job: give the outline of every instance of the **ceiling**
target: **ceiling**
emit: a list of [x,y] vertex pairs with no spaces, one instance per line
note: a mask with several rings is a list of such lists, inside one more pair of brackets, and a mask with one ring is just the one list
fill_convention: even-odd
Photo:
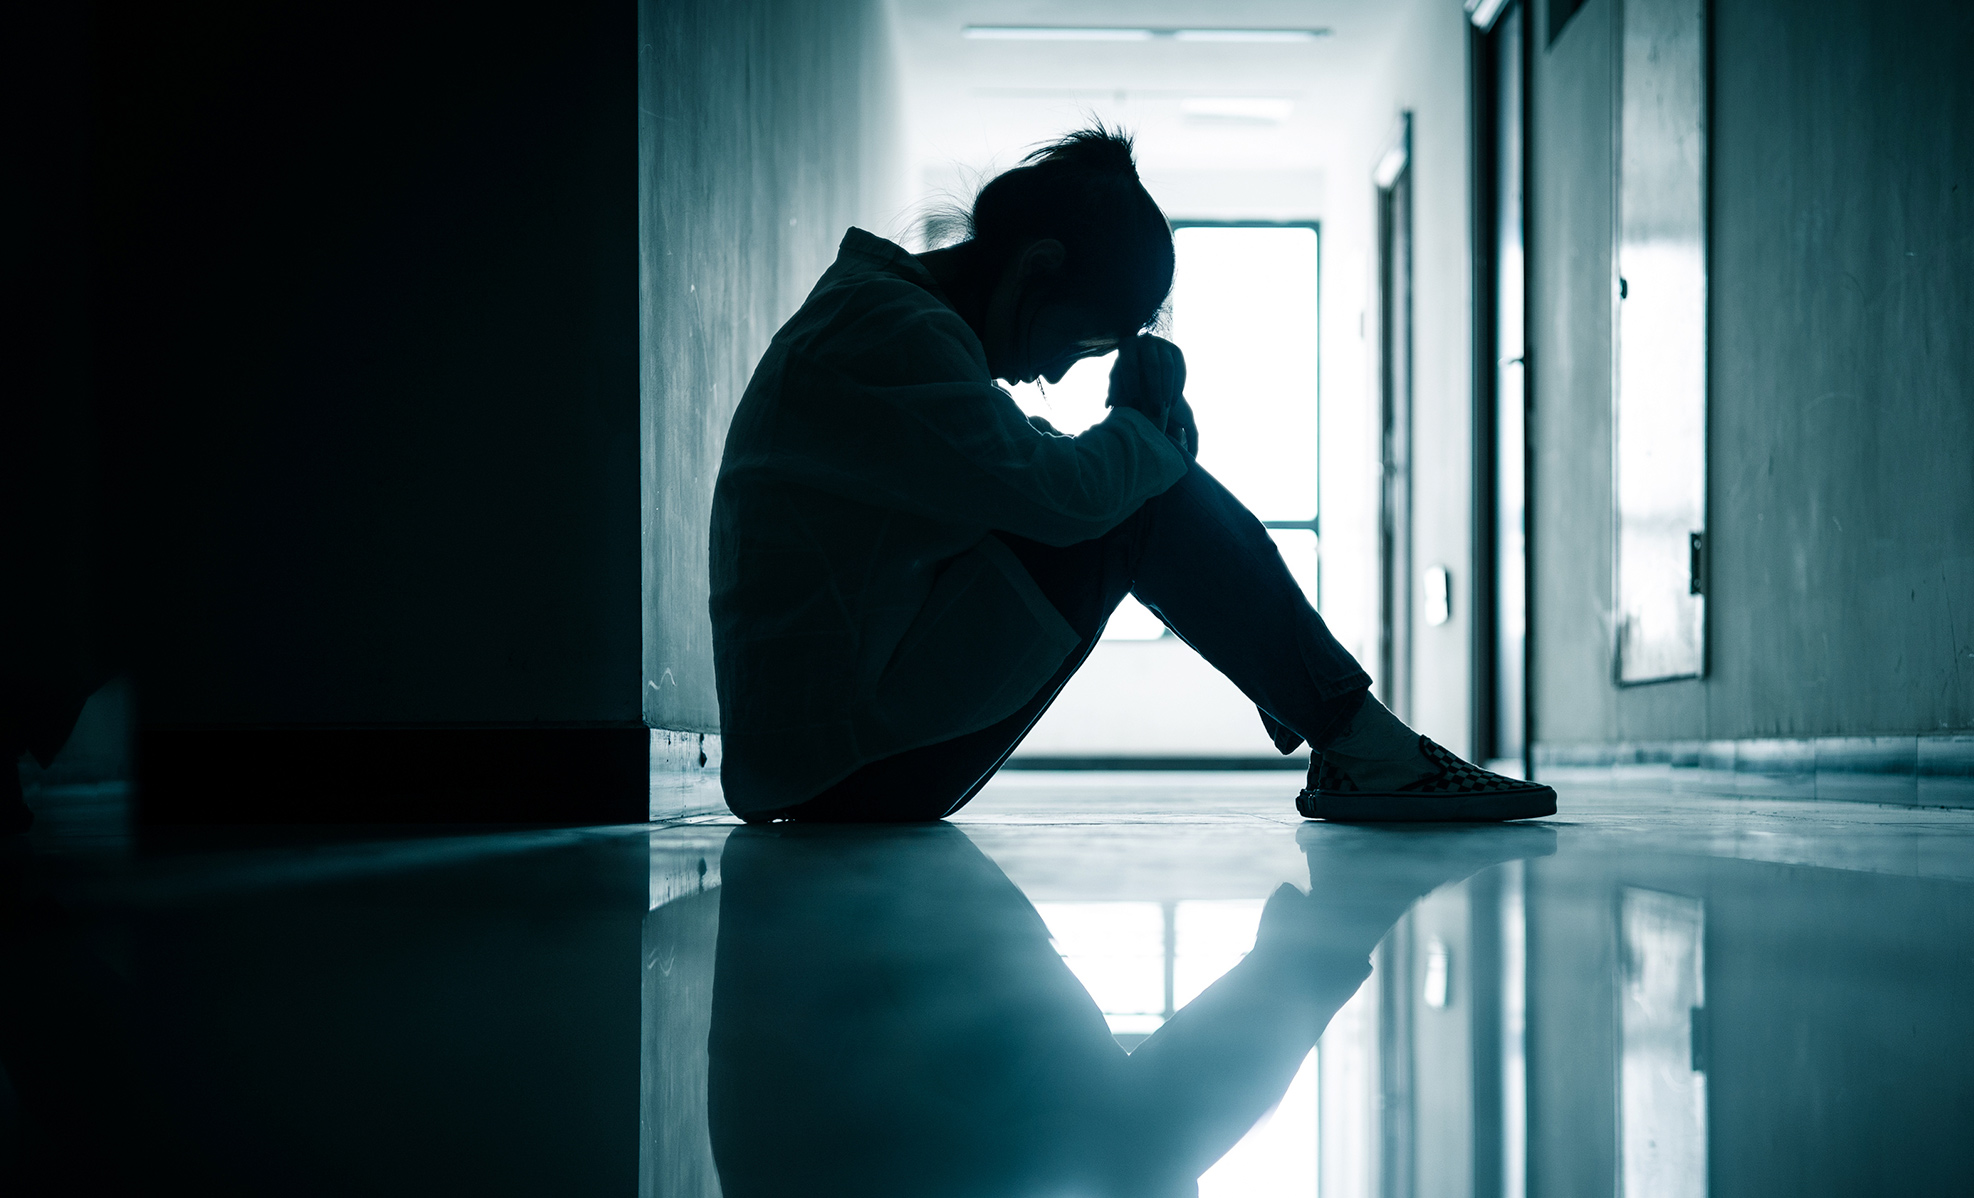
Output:
[[[1383,63],[1408,4],[1355,0],[1070,0],[893,0],[899,30],[908,146],[923,185],[950,187],[972,172],[1006,169],[1029,147],[1098,116],[1134,131],[1146,177],[1204,172],[1324,172],[1341,145],[1354,145],[1339,123],[1357,119],[1354,101]],[[1302,43],[1268,44],[1158,40],[1137,42],[978,40],[961,35],[967,25],[1042,26],[1140,26],[1166,28],[1328,28],[1328,35]]]

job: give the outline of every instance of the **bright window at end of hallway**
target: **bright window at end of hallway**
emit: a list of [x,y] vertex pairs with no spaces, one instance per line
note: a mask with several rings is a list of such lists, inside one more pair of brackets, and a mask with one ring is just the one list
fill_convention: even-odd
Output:
[[[1186,354],[1186,393],[1200,427],[1200,462],[1269,527],[1292,573],[1313,604],[1318,601],[1319,231],[1314,224],[1179,223],[1175,227],[1176,268],[1167,334]],[[1064,432],[1079,432],[1102,419],[1112,355],[1078,363],[1057,387],[1016,387],[1016,398],[1029,413],[1042,415]],[[1165,631],[1155,616],[1128,598],[1106,629],[1105,640],[1155,639]]]
[[1199,461],[1263,521],[1313,523],[1317,513],[1318,325],[1318,234],[1312,225],[1181,225],[1175,232],[1177,266],[1171,304],[1171,337],[1187,355],[1187,394],[1202,429]]

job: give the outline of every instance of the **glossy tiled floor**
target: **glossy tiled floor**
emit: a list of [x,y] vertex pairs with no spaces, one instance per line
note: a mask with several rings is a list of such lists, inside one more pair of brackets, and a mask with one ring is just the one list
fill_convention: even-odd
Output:
[[1009,774],[952,823],[927,828],[743,829],[726,820],[576,831],[206,831],[131,842],[106,801],[50,802],[36,835],[0,844],[6,900],[0,943],[0,1192],[768,1195],[1635,1195],[1932,1194],[1974,1190],[1974,813],[1566,790],[1558,818],[1506,828],[1341,828],[1293,817],[1293,775]]

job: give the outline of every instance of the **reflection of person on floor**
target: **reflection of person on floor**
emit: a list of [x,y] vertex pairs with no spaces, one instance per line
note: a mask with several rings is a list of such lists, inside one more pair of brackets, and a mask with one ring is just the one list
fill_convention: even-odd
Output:
[[1417,897],[1496,861],[1550,851],[1554,834],[1543,828],[1395,831],[1307,827],[1312,893],[1284,885],[1266,903],[1253,951],[1129,1055],[1116,1044],[1099,1009],[1051,946],[1045,925],[1024,895],[953,825],[872,829],[789,826],[737,830],[725,845],[710,1043],[709,1118],[715,1158],[727,1198],[767,1195],[1195,1195],[1197,1179],[1277,1103],[1331,1017],[1369,975],[1368,953]]
[[[967,802],[991,777],[1083,661],[1123,596],[1133,593],[1255,702],[1278,749],[1319,748],[1299,806],[1305,815],[1357,819],[1505,819],[1553,813],[1553,791],[1479,770],[1417,735],[1367,694],[1370,681],[1307,602],[1261,523],[1193,460],[1199,444],[1178,347],[1144,334],[1171,290],[1175,260],[1170,226],[1138,179],[1128,140],[1100,129],[1072,134],[991,181],[974,202],[966,242],[917,255],[853,228],[834,263],[765,353],[734,415],[715,491],[711,532],[711,609],[728,805],[747,820],[936,820]],[[1078,359],[1117,351],[1106,420],[1073,437],[1030,421],[994,380],[1058,382]]]

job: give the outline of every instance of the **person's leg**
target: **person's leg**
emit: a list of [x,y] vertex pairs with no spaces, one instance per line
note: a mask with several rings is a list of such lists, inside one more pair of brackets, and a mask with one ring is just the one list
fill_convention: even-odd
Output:
[[1359,710],[1378,706],[1368,696],[1369,678],[1334,638],[1302,593],[1264,527],[1206,471],[1195,465],[1183,479],[1102,538],[1057,548],[999,532],[1046,596],[1083,639],[1054,675],[1023,708],[989,728],[868,764],[812,800],[768,818],[839,822],[914,822],[940,819],[963,806],[996,772],[1091,651],[1112,611],[1127,593],[1134,593],[1259,706],[1282,753],[1304,740],[1319,748],[1351,735],[1353,724],[1377,725]]
[[1556,795],[1549,787],[1480,770],[1419,735],[1368,694],[1369,678],[1332,636],[1296,586],[1264,526],[1207,472],[1195,466],[1180,482],[1145,506],[1151,514],[1135,574],[1134,593],[1261,707],[1283,752],[1299,737],[1314,748],[1309,783],[1297,800],[1300,813],[1313,818],[1371,821],[1491,821],[1554,814]]
[[[871,763],[818,797],[780,814],[788,818],[837,821],[923,821],[940,819],[963,806],[993,776],[1087,656],[1123,594],[1133,593],[1258,705],[1279,750],[1287,753],[1306,740],[1316,752],[1304,798],[1320,793],[1319,778],[1348,774],[1350,819],[1502,819],[1554,813],[1554,791],[1479,771],[1426,742],[1369,695],[1370,678],[1336,640],[1300,590],[1263,524],[1205,470],[1195,465],[1181,480],[1101,539],[1054,548],[1005,533],[999,535],[1083,640],[1025,707],[987,729]],[[1392,815],[1374,807],[1368,816],[1361,801],[1423,786],[1438,796],[1434,802]]]
[[1279,749],[1287,753],[1303,740],[1321,749],[1343,733],[1367,698],[1371,679],[1335,638],[1301,591],[1264,526],[1208,472],[1196,465],[1179,482],[1146,505],[1149,515],[1134,573],[1133,593],[1291,736],[1272,729]]
[[791,820],[825,822],[921,822],[942,819],[972,799],[1006,760],[1090,653],[1108,619],[1130,589],[1133,566],[1139,555],[1150,513],[1143,509],[1103,537],[1065,547],[1054,547],[1006,533],[995,533],[1016,555],[1044,595],[1082,639],[1054,674],[1021,709],[986,729],[870,763],[816,797],[777,815]]

